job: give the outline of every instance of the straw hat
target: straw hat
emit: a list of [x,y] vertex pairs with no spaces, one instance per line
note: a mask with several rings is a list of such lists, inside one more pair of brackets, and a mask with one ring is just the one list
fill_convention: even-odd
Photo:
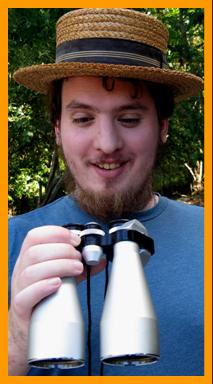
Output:
[[114,8],[84,8],[66,13],[58,21],[56,27],[56,63],[36,65],[18,69],[14,74],[14,79],[19,83],[35,91],[46,94],[52,82],[58,79],[74,76],[102,76],[136,78],[168,85],[173,91],[176,100],[184,99],[189,96],[196,96],[203,86],[202,79],[192,74],[169,69],[166,58],[168,35],[167,29],[159,20],[140,12],[128,9]]

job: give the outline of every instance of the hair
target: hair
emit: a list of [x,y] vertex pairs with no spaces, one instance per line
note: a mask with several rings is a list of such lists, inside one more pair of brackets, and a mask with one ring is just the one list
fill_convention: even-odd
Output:
[[[164,119],[171,117],[174,109],[174,97],[173,92],[168,86],[161,84],[148,81],[144,81],[154,101],[158,117],[159,123]],[[53,82],[51,87],[49,91],[49,103],[50,121],[54,127],[61,118],[61,102],[62,86],[64,79],[60,79]],[[132,84],[133,90],[132,98],[140,98],[142,89],[141,84],[141,80],[136,79],[120,78],[122,81],[126,81]],[[105,89],[110,92],[114,90],[115,82],[116,78],[102,77],[102,84]]]

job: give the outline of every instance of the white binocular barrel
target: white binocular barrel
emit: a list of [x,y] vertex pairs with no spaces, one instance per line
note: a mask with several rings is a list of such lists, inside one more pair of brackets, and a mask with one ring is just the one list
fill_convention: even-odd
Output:
[[35,307],[33,311],[30,325],[29,336],[28,363],[32,366],[43,368],[52,368],[57,366],[59,368],[74,368],[84,365],[85,356],[84,348],[85,344],[84,325],[83,318],[77,292],[75,279],[70,277],[62,278],[62,283],[57,292],[44,299]]
[[[29,365],[41,368],[51,368],[55,367],[62,368],[73,368],[83,366],[85,361],[85,333],[82,313],[77,291],[75,278],[70,277],[66,277],[62,279],[62,283],[57,292],[42,300],[34,309],[32,314],[29,332],[28,357],[28,361]],[[72,231],[80,236],[81,230],[80,226],[73,226]]]
[[152,302],[151,295],[146,280],[143,268],[142,258],[138,243],[142,244],[143,250],[141,254],[154,253],[154,247],[151,238],[148,237],[146,229],[141,223],[136,220],[132,220],[131,222],[114,224],[110,231],[114,245],[112,267],[105,299],[100,326],[101,350],[101,362],[113,365],[139,365],[152,363],[157,361],[160,357],[159,346],[159,339],[157,319]]
[[[41,301],[33,310],[29,331],[28,360],[29,365],[41,368],[51,368],[55,367],[62,368],[76,368],[84,365],[85,361],[85,333],[84,324],[81,307],[78,296],[75,278],[69,277],[62,278],[62,283],[57,292],[54,293]],[[76,224],[69,224],[65,226],[73,232],[81,237],[81,249],[84,262],[88,265],[97,265],[104,256],[101,245],[102,238],[105,234],[97,223],[89,223],[83,226]]]

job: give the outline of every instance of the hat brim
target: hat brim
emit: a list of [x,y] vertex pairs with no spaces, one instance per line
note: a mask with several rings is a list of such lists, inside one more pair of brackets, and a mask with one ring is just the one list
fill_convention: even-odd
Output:
[[102,76],[132,78],[144,80],[166,85],[172,89],[174,93],[175,101],[179,101],[189,97],[198,95],[203,88],[203,80],[199,77],[187,72],[182,72],[174,70],[149,67],[108,64],[80,63],[82,62],[63,62],[65,63],[53,64],[47,64],[35,65],[18,69],[14,74],[14,80],[32,90],[43,94],[47,94],[53,81],[68,77],[81,76]]

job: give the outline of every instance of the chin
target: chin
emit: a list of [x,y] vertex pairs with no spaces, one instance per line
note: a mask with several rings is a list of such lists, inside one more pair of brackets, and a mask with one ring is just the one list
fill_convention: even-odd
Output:
[[111,187],[104,187],[106,188],[94,189],[93,190],[91,189],[87,191],[91,194],[93,194],[99,196],[108,198],[114,196],[116,194],[117,194],[121,195],[126,194],[126,190],[123,190],[119,188]]

